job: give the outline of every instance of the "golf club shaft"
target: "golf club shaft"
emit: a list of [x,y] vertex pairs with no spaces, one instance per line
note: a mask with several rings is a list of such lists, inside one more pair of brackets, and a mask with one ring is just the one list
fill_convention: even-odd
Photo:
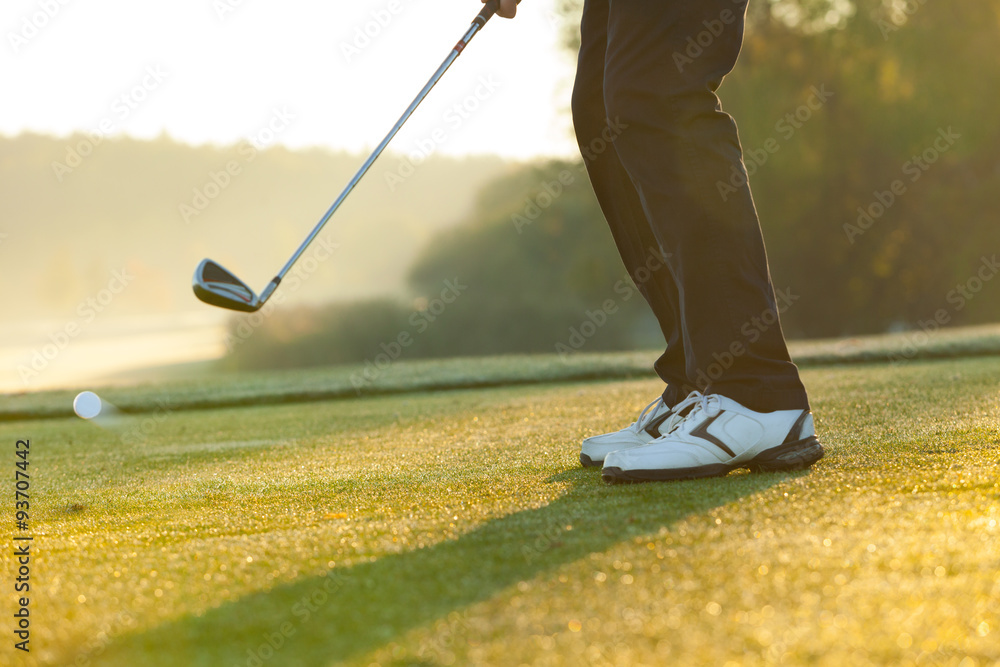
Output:
[[439,81],[468,44],[498,10],[498,0],[488,0],[467,31],[448,56],[379,145],[375,149],[321,219],[309,235],[286,264],[260,295],[258,303],[263,304],[272,294],[284,277],[303,254],[344,201],[357,185],[416,109]]

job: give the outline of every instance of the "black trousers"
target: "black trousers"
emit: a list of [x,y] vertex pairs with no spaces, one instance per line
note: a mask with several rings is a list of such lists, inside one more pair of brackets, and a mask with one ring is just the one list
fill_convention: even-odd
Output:
[[808,409],[808,398],[786,349],[756,210],[752,199],[735,124],[714,93],[735,64],[742,45],[747,0],[586,0],[582,23],[582,42],[572,105],[577,137],[595,190],[624,263],[657,318],[668,346],[654,367],[667,386],[663,399],[674,405],[692,389],[721,394],[755,410]]

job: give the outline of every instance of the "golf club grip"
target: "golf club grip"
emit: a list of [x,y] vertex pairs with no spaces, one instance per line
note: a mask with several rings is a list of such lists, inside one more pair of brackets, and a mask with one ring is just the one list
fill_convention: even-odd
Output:
[[[499,8],[499,0],[488,0],[485,4],[482,10],[477,17],[476,21],[482,26],[484,26],[486,22],[496,14]],[[516,0],[516,2],[519,6],[520,0]]]

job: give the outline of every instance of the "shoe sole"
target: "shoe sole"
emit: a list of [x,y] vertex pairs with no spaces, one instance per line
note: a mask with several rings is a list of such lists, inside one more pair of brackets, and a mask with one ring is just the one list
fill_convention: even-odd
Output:
[[580,460],[581,464],[584,468],[603,467],[603,460],[595,460],[583,453],[580,453]]
[[723,476],[737,469],[747,469],[753,472],[777,472],[802,470],[810,467],[824,457],[824,450],[816,436],[763,451],[750,461],[738,464],[714,464],[692,468],[657,470],[635,470],[625,471],[618,467],[605,467],[602,472],[602,479],[609,484],[654,481],[671,481]]

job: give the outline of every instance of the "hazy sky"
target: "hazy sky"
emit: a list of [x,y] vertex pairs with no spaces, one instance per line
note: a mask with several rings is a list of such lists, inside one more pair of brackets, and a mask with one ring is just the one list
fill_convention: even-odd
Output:
[[[270,141],[269,124],[277,131],[273,140],[294,147],[318,145],[357,150],[377,144],[464,32],[480,5],[479,0],[355,0],[332,3],[303,0],[179,0],[151,3],[122,0],[5,0],[0,11],[0,85],[6,96],[0,111],[0,133],[11,135],[27,130],[59,135],[80,131],[151,138],[163,132],[189,143],[233,143],[247,137]],[[396,151],[431,150],[446,154],[493,152],[512,157],[573,154],[566,116],[573,63],[559,48],[559,28],[553,0],[529,0],[513,22],[495,18],[465,52],[392,145]]]

